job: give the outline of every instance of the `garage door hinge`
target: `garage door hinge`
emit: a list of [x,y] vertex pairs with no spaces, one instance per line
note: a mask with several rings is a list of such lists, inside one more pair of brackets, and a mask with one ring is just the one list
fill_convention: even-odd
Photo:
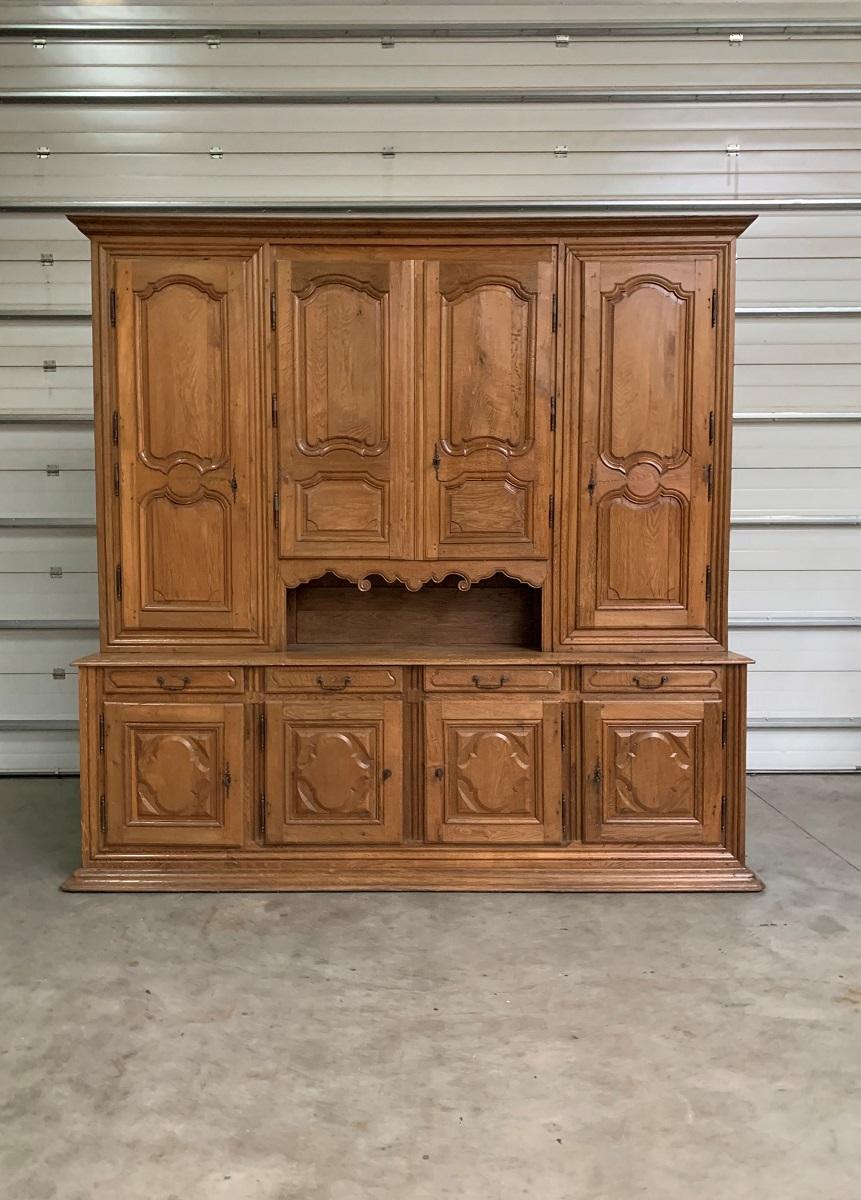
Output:
[[276,294],[274,290],[270,292],[270,326],[273,331],[276,329],[276,318],[277,314],[276,303]]
[[107,830],[106,807],[106,798],[103,793],[99,798],[99,828],[102,835],[106,834]]
[[266,828],[267,802],[265,793],[261,791],[259,798],[259,826],[261,838],[265,837]]
[[557,332],[558,322],[558,302],[556,293],[554,293],[552,297],[551,316],[551,324],[552,332]]
[[728,723],[727,712],[722,712],[722,719],[721,738],[722,746],[726,746],[727,742],[727,729]]
[[709,564],[706,568],[705,577],[705,598],[707,602],[711,599],[711,567]]
[[276,530],[280,525],[280,502],[277,490],[273,495],[273,520]]
[[61,667],[56,667],[52,669],[52,678],[55,680],[65,680],[67,676],[66,670]]
[[110,326],[116,327],[117,311],[116,291],[112,288],[109,294],[109,314]]
[[105,743],[105,720],[103,715],[100,715],[98,719],[98,747],[100,755],[104,753]]
[[115,568],[115,595],[117,600],[122,600],[122,571],[121,567],[118,563]]
[[716,328],[717,318],[717,309],[718,293],[716,288],[712,290],[711,305],[711,324],[712,328]]
[[557,409],[557,404],[556,397],[554,394],[550,399],[550,431],[554,433],[556,429]]
[[266,744],[266,719],[265,714],[261,712],[258,717],[258,734],[259,748],[264,751]]
[[727,806],[727,799],[726,795],[722,795],[721,800],[721,823],[720,827],[722,832],[726,830]]

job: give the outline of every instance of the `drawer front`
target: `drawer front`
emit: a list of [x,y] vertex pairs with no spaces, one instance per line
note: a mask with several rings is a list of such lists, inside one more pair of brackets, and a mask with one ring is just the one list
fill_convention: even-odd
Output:
[[296,667],[268,668],[266,678],[267,691],[278,692],[317,694],[358,693],[389,693],[403,691],[403,670],[399,667],[334,667]]
[[547,692],[558,691],[561,686],[561,672],[559,667],[515,667],[493,666],[440,667],[426,667],[424,671],[424,689],[433,692],[510,692],[514,691]]
[[245,690],[245,671],[241,668],[207,668],[185,667],[157,668],[118,667],[106,669],[104,673],[104,686],[106,693],[136,693],[148,691],[174,696],[186,693],[195,694],[210,693],[214,694],[241,693]]
[[706,667],[690,668],[668,667],[599,668],[584,666],[582,670],[582,692],[617,692],[649,694],[675,692],[719,692],[721,688],[721,672],[719,668]]

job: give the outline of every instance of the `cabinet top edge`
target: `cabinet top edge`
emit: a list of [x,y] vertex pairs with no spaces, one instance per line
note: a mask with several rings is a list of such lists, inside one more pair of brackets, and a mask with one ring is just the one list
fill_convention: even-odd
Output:
[[466,211],[462,215],[429,213],[419,215],[317,214],[299,215],[198,214],[161,214],[97,212],[65,214],[68,220],[89,238],[132,237],[143,234],[243,237],[260,241],[334,235],[345,238],[431,236],[462,238],[504,235],[523,238],[566,239],[624,236],[666,236],[671,234],[730,239],[739,236],[756,220],[757,213],[626,216],[514,215],[484,214]]

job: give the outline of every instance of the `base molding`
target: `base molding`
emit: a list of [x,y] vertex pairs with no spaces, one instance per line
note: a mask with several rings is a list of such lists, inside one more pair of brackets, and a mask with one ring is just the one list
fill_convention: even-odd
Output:
[[442,891],[489,892],[760,892],[765,886],[752,871],[730,855],[696,858],[651,858],[647,861],[615,857],[612,862],[585,862],[574,857],[499,861],[403,856],[319,856],[258,862],[184,861],[111,862],[79,868],[61,886],[65,892],[231,892]]

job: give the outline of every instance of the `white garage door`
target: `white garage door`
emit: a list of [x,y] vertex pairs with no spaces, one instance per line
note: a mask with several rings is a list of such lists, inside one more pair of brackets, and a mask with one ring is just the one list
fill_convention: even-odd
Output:
[[[643,211],[718,202],[764,213],[739,243],[730,645],[758,659],[750,680],[751,769],[852,770],[861,760],[861,39],[819,31],[774,34],[749,22],[851,20],[859,15],[854,4],[434,4],[2,5],[2,21],[160,21],[171,28],[159,39],[71,40],[37,28],[0,37],[0,151],[0,772],[76,770],[76,677],[68,663],[96,646],[96,593],[88,245],[60,214],[65,206],[113,203],[284,205],[317,203],[559,205],[563,208],[636,201]],[[258,40],[252,30],[272,22],[377,23],[366,39]],[[226,92],[254,88],[290,93],[339,89],[322,104],[236,103]],[[120,88],[142,93],[133,102],[50,93]],[[504,38],[490,28],[455,37],[452,27],[462,21],[516,25]],[[237,41],[202,22],[245,23],[249,40]],[[161,89],[207,89],[209,104],[152,92]],[[576,28],[577,21],[629,22],[612,34]],[[517,32],[525,20],[549,23],[539,37]],[[411,21],[434,27],[413,38],[396,27]],[[664,19],[677,27],[648,32],[642,22]],[[567,90],[536,103],[540,89]],[[723,20],[720,34],[695,32]],[[413,88],[435,93],[418,104]]]

